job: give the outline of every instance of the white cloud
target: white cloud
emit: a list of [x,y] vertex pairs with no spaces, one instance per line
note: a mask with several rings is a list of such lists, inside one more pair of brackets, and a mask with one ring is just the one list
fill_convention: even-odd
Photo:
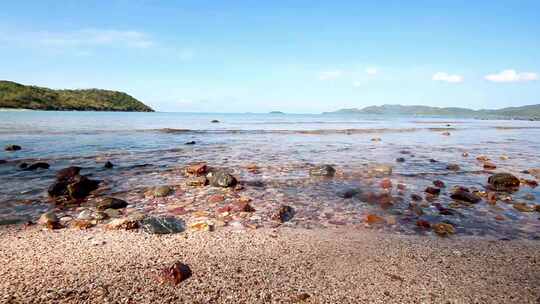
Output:
[[365,72],[369,75],[374,75],[378,74],[378,69],[374,67],[369,67],[365,69]]
[[322,81],[329,80],[333,80],[343,76],[344,72],[340,70],[332,70],[330,71],[326,71],[319,73],[319,77],[318,75],[319,80],[324,80]]
[[501,83],[524,82],[538,80],[539,78],[538,74],[530,72],[516,72],[515,70],[509,69],[510,70],[505,70],[498,73],[493,74],[489,74],[484,77],[487,80],[493,82]]
[[432,76],[432,80],[437,81],[441,81],[451,83],[459,83],[463,82],[464,79],[463,76],[459,75],[453,75],[443,72],[437,72]]

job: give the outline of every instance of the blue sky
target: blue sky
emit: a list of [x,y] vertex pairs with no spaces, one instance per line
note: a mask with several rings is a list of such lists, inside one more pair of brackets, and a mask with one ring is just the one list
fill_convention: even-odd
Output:
[[275,110],[303,113],[315,113],[343,108],[385,104],[419,104],[437,106],[458,106],[474,108],[494,108],[540,103],[540,1],[322,1],[152,1],[148,0],[82,1],[5,1],[0,12],[0,78],[30,84],[60,88],[105,88],[125,91],[160,111],[233,112],[264,112]]

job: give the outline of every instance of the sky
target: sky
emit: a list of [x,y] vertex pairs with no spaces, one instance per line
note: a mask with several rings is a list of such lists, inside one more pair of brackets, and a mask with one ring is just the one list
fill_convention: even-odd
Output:
[[183,112],[266,112],[275,110],[294,113],[311,113],[386,104],[453,106],[473,108],[496,108],[540,103],[540,1],[311,1],[171,1],[125,0],[93,1],[27,0],[23,1],[4,1],[0,10],[0,79],[55,88],[100,88],[124,91],[160,111]]

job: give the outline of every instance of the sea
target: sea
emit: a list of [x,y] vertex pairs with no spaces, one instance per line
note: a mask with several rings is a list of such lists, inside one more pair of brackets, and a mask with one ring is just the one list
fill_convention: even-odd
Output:
[[[268,207],[286,203],[297,209],[297,215],[290,225],[306,228],[342,226],[365,226],[365,215],[376,214],[388,220],[385,229],[401,233],[419,233],[415,223],[420,217],[433,222],[448,221],[457,227],[457,234],[498,236],[508,238],[537,238],[540,234],[540,212],[521,212],[512,207],[515,202],[524,202],[533,207],[540,203],[539,188],[525,185],[493,205],[485,202],[458,208],[448,196],[452,187],[463,186],[485,193],[488,176],[497,172],[509,172],[521,178],[535,180],[526,170],[540,167],[540,122],[516,120],[481,120],[444,117],[415,117],[348,114],[275,114],[163,113],[18,111],[0,111],[0,146],[18,144],[23,148],[17,152],[0,151],[0,193],[0,220],[11,222],[16,218],[34,220],[43,212],[55,207],[47,196],[47,187],[55,180],[55,171],[68,166],[81,166],[85,175],[104,181],[100,194],[130,198],[135,207],[148,212],[165,213],[167,202],[150,202],[137,196],[148,188],[164,184],[182,185],[182,168],[190,164],[203,162],[209,165],[230,170],[246,185],[246,193],[252,196],[255,209],[261,210],[256,219],[263,225]],[[382,179],[365,175],[368,167],[386,163],[393,168],[392,174],[387,177],[393,183],[392,194],[399,198],[391,208],[382,208],[359,198],[345,199],[338,194],[354,187],[363,191],[382,191],[379,186]],[[436,205],[432,202],[423,202],[424,215],[412,214],[410,194],[424,195],[424,189],[435,180],[442,180],[446,186]],[[309,168],[328,163],[337,169],[337,176],[331,179],[317,179],[309,176]],[[205,194],[179,186],[176,199],[185,203],[185,210],[192,210],[184,198]],[[51,168],[31,171],[20,169],[22,163],[32,164],[36,162],[47,162]],[[440,215],[440,205],[456,209],[453,215]],[[488,171],[482,166],[486,157],[498,167]],[[447,171],[448,164],[459,164],[459,171]],[[112,170],[102,167],[107,160],[115,165]],[[245,169],[250,166],[259,168],[256,173]],[[156,208],[148,208],[148,204],[155,204]]]

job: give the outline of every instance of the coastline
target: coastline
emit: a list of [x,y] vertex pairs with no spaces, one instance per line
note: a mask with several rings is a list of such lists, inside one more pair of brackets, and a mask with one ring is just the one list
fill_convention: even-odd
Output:
[[[62,229],[51,231],[35,227],[5,226],[0,229],[0,234],[3,244],[0,248],[1,273],[0,294],[2,303],[103,303],[108,302],[131,303],[416,303],[536,303],[540,294],[540,266],[536,256],[540,248],[540,242],[523,240],[499,241],[470,237],[446,238],[411,236],[382,233],[366,229],[264,229],[241,232],[222,230],[207,233],[191,232],[162,236],[150,235],[139,232]],[[193,276],[175,286],[160,284],[156,279],[157,270],[176,261],[188,264]]]

